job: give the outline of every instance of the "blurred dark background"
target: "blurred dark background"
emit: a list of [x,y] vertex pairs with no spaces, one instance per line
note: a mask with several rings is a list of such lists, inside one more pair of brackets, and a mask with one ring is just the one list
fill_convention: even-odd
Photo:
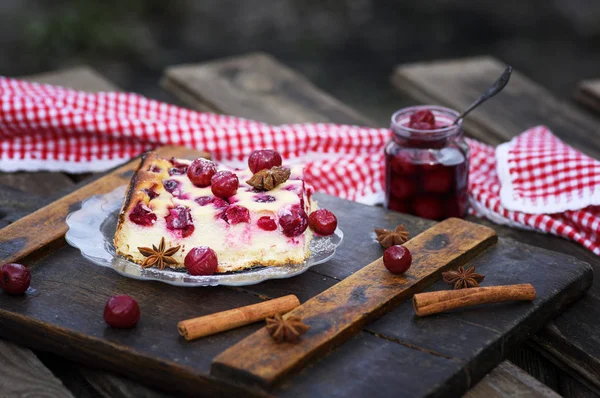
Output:
[[160,99],[168,99],[157,84],[165,66],[197,62],[254,51],[266,51],[305,74],[318,85],[382,123],[399,104],[397,96],[390,87],[389,78],[394,66],[400,63],[485,54],[490,54],[508,63],[562,97],[568,97],[580,79],[600,76],[600,0],[532,0],[526,1],[464,0],[409,0],[405,1],[351,0],[105,0],[101,2],[82,0],[57,1],[1,0],[0,27],[1,47],[0,74],[11,76],[25,75],[85,63],[90,65],[123,88]]

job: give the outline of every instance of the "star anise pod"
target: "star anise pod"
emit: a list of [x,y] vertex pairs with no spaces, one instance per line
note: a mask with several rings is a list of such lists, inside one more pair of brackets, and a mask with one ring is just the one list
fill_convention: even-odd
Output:
[[290,169],[287,169],[280,166],[275,166],[270,169],[264,169],[259,171],[253,175],[253,177],[246,181],[250,185],[257,189],[262,190],[269,191],[273,189],[278,185],[281,184],[289,179],[291,173]]
[[144,268],[148,268],[154,266],[158,267],[161,271],[165,268],[167,264],[175,264],[178,262],[171,256],[174,254],[180,249],[180,246],[170,247],[172,248],[166,248],[165,240],[163,236],[157,249],[156,245],[152,245],[152,248],[146,247],[138,247],[139,252],[146,257],[141,266]]
[[484,280],[485,276],[480,274],[475,273],[475,268],[473,267],[466,269],[460,265],[456,270],[448,271],[442,273],[442,277],[445,282],[453,285],[454,289],[461,289],[465,288],[478,287],[480,282]]
[[301,322],[301,317],[291,316],[285,319],[279,314],[274,315],[276,316],[266,318],[266,327],[270,335],[277,343],[286,342],[297,343],[301,335],[306,333],[311,327]]
[[386,229],[375,229],[378,241],[382,247],[386,249],[390,247],[395,245],[399,245],[405,243],[409,238],[409,232],[405,229],[404,225],[398,225],[393,231]]

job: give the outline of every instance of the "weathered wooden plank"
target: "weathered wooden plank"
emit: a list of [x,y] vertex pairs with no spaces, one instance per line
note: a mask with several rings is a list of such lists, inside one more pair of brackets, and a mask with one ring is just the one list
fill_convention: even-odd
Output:
[[466,398],[493,398],[516,397],[538,397],[557,398],[561,396],[534,378],[528,375],[509,361],[505,361],[498,366],[491,372],[487,375],[464,396]]
[[53,191],[74,185],[74,183],[68,176],[63,173],[55,172],[49,172],[42,171],[38,172],[24,172],[0,173],[0,184],[26,192],[39,195],[43,195]]
[[595,79],[591,79],[580,82],[575,92],[575,99],[592,110],[596,112],[600,112],[600,80]]
[[[600,124],[597,119],[555,98],[547,91],[516,71],[505,91],[471,114],[465,122],[466,129],[478,139],[493,144],[509,139],[528,127],[539,124],[546,124],[562,139],[592,156],[600,159],[600,142],[597,138],[600,131]],[[575,305],[569,308],[551,324],[536,335],[535,346],[582,380],[600,389],[600,278],[596,277],[590,291]],[[399,66],[391,79],[399,90],[424,103],[438,103],[460,110],[497,75],[504,69],[505,64],[488,57],[457,60]],[[508,236],[525,243],[573,255],[592,264],[597,274],[600,263],[598,257],[573,242],[542,234],[495,227],[500,236]]]
[[[468,116],[464,121],[465,131],[470,135],[482,141],[495,145],[508,140],[530,127],[541,124],[547,125],[558,136],[569,144],[594,157],[600,158],[600,120],[563,101],[558,100],[548,91],[520,73],[514,71],[510,82],[500,95],[493,98]],[[487,88],[504,70],[505,65],[491,57],[471,58],[404,65],[397,67],[392,77],[393,84],[404,93],[423,103],[439,104],[460,110],[465,108]]]
[[66,389],[59,379],[54,376],[39,360],[30,350],[5,341],[0,338],[0,395],[4,397],[10,398],[42,396],[47,397],[72,397],[71,393]]
[[207,63],[176,66],[168,68],[162,82],[163,86],[187,104],[197,109],[221,110],[234,115],[275,124],[302,122],[306,121],[323,122],[341,121],[352,124],[365,123],[364,118],[338,100],[324,93],[313,85],[305,78],[265,53],[256,53],[241,57],[236,57]]
[[596,387],[589,383],[584,383],[581,378],[575,378],[572,372],[568,373],[561,368],[557,366],[551,358],[540,354],[540,350],[532,348],[530,344],[524,344],[516,350],[511,351],[508,356],[508,360],[562,396],[569,397],[596,398],[600,396],[600,391]]
[[[96,194],[109,192],[119,186],[129,182],[132,172],[139,164],[139,159],[134,159],[106,176],[102,177],[41,209],[23,218],[3,229],[0,239],[0,263],[14,262],[24,257],[32,255],[42,248],[46,250],[56,244],[62,244],[67,228],[65,221],[66,216],[84,199]],[[170,156],[185,157],[191,154],[195,157],[198,152],[182,147],[163,147],[156,150],[159,154],[168,152]],[[37,229],[37,234],[31,234],[30,229],[34,225]]]
[[96,395],[106,398],[128,398],[132,397],[141,398],[165,398],[174,397],[174,395],[146,387],[138,383],[118,375],[90,368],[80,367],[79,372],[91,386]]
[[[200,104],[205,104],[201,94],[210,90],[206,88],[214,84],[223,85],[231,85],[227,82],[215,83],[210,80],[227,80],[228,76],[242,73],[241,68],[253,63],[243,57],[222,62],[215,62],[201,66],[186,65],[186,76],[180,76],[177,68],[172,68],[163,80],[163,86],[191,106],[196,107]],[[553,248],[562,252],[573,253],[587,261],[597,259],[592,253],[568,241],[556,237],[499,226],[485,220],[471,219],[471,220],[493,227],[501,237],[509,237],[522,242],[528,242],[540,247]],[[220,112],[235,114],[236,110],[245,108],[250,118],[254,116],[252,106],[256,105],[263,121],[271,123],[281,123],[278,106],[265,108],[260,105],[257,97],[257,101],[247,101],[243,99],[252,96],[252,90],[243,95],[231,90],[220,94],[220,109],[215,109],[214,103],[204,108]],[[260,296],[276,297],[290,291],[296,284],[291,282],[301,279],[298,284],[310,286],[301,298],[303,301],[312,294],[325,290],[330,283],[326,277],[314,278],[309,272],[293,280],[269,281],[256,286],[243,288]],[[408,216],[384,215],[384,209],[372,208],[365,217],[376,221],[377,227],[393,227],[401,222],[405,223],[414,234],[419,233],[433,224],[429,221]],[[296,108],[296,121],[303,122],[320,120],[314,113],[327,111],[319,111],[320,98],[329,96],[304,79],[297,84],[311,85],[311,89],[303,89],[302,92],[313,92],[311,96],[304,98],[302,105]],[[353,262],[351,257],[345,257],[341,251],[333,260],[324,265],[313,268],[316,272],[331,274],[333,268],[339,268],[335,274],[341,277],[351,274],[356,269],[346,269],[349,263]],[[348,209],[344,218],[340,220],[346,231],[350,230],[358,235],[368,236],[372,227],[363,223],[355,212]],[[357,123],[367,125],[371,122],[353,110],[348,117],[344,116],[349,112],[337,112],[329,114],[328,120],[340,123]],[[269,95],[284,103],[290,100],[289,93],[277,90],[277,85],[273,84],[274,89]],[[360,252],[361,258],[373,259],[377,256],[367,250],[368,245],[364,245],[365,249]],[[210,67],[216,70],[196,75],[192,74],[195,69],[205,70]],[[237,71],[234,73],[220,73],[222,67]],[[276,81],[280,75],[276,70],[269,73]],[[237,91],[244,91],[244,87],[238,86]],[[176,80],[178,84],[164,84]]]
[[[489,228],[452,218],[438,224],[408,241],[405,245],[413,255],[413,266],[403,275],[393,275],[387,271],[381,258],[366,266],[324,292],[314,297],[284,316],[300,316],[311,328],[300,343],[292,346],[274,343],[265,327],[214,358],[211,373],[236,380],[246,379],[268,388],[289,374],[341,344],[369,322],[385,313],[398,303],[406,300],[438,279],[443,271],[462,265],[471,260],[497,240],[495,232]],[[270,354],[265,358],[257,361],[265,352]]]
[[54,85],[90,92],[120,91],[117,86],[105,78],[92,68],[88,66],[79,66],[75,67],[54,71],[20,77],[29,81]]

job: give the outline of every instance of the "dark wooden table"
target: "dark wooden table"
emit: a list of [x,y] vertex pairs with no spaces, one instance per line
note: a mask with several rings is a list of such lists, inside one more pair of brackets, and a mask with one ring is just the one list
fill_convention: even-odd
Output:
[[[301,76],[262,53],[204,64],[175,67],[168,70],[163,81],[163,86],[177,95],[184,104],[199,109],[228,113],[273,123],[316,121],[326,121],[361,124],[374,124],[358,113],[315,87]],[[53,396],[67,396],[70,392],[77,396],[163,396],[165,395],[109,373],[90,369],[43,353],[36,353],[3,341],[0,345],[0,369],[19,362],[18,372],[3,372],[0,376],[0,385],[9,385],[8,395],[20,396],[42,389],[52,391]],[[57,173],[16,173],[0,175],[1,190],[0,199],[0,225],[5,225],[75,188],[80,178]],[[510,363],[505,361],[466,395],[473,396],[513,396],[519,394],[527,396],[549,396],[553,392]],[[90,91],[115,90],[114,86],[89,69],[79,69],[33,77],[32,80],[44,81]],[[569,242],[539,234],[516,232],[510,229],[496,228],[502,236],[512,236],[526,242],[571,253],[597,265],[597,259]],[[524,365],[546,363],[532,351],[526,348],[513,354],[514,358]],[[579,374],[573,380],[560,376],[580,391],[591,392],[573,381],[581,379]],[[532,344],[545,355],[552,356],[551,352],[536,341],[541,338],[537,336]],[[45,365],[49,367],[59,379],[53,376]],[[571,374],[577,374],[578,369],[570,369]],[[18,373],[18,383],[13,382]],[[570,390],[559,390],[566,394]],[[539,366],[531,369],[539,371]]]

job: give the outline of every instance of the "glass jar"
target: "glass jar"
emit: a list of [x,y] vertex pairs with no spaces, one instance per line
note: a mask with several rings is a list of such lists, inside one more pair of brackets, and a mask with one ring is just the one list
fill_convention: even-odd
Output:
[[[402,109],[393,114],[391,120],[392,140],[385,146],[386,180],[386,193],[385,206],[389,209],[430,219],[441,220],[450,217],[465,217],[468,205],[468,182],[469,148],[463,137],[462,121],[455,125],[451,125],[458,116],[458,112],[441,106],[415,106]],[[409,127],[411,115],[420,110],[430,110],[435,117],[435,129],[431,130],[414,129]]]

